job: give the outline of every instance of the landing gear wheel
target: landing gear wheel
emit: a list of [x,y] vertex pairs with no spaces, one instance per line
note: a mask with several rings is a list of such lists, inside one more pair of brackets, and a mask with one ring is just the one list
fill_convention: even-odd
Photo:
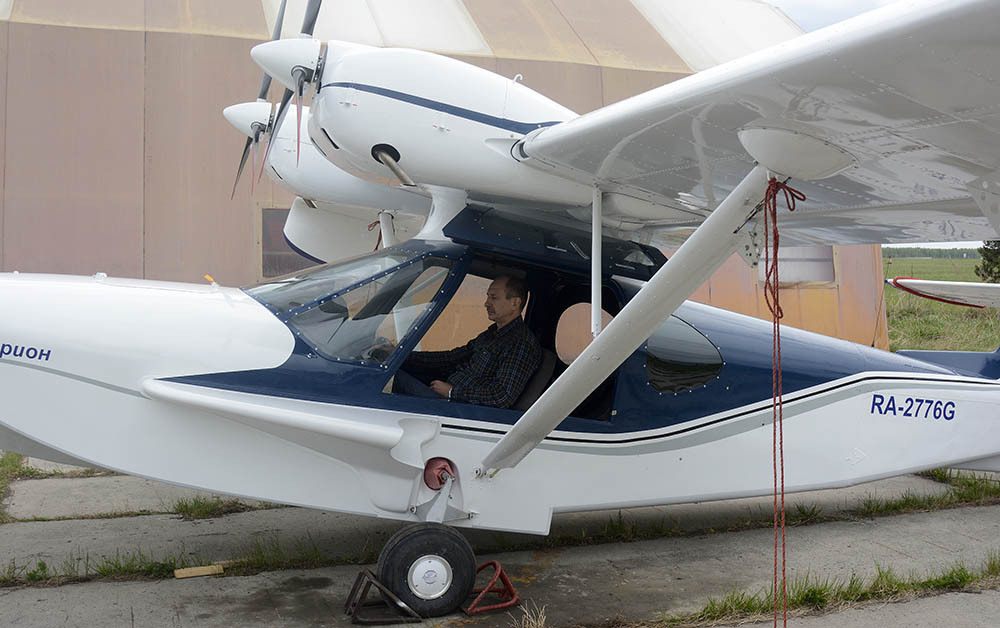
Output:
[[434,617],[447,614],[457,609],[470,595],[475,582],[476,572],[475,556],[467,540],[452,528],[437,523],[424,523],[407,527],[399,531],[390,538],[380,553],[376,569],[377,578],[421,617]]

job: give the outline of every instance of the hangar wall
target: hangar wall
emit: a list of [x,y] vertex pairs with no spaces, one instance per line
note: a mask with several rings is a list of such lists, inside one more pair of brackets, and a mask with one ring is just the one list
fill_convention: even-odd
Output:
[[[229,198],[243,140],[221,117],[223,107],[253,98],[262,75],[249,58],[250,47],[266,39],[278,0],[10,0],[0,3],[0,229],[0,270],[88,274],[101,271],[111,275],[197,282],[207,273],[223,284],[246,285],[261,278],[261,213],[265,208],[290,206],[291,195],[264,178],[251,197],[246,173],[233,201]],[[582,114],[686,75],[711,62],[704,49],[684,55],[665,40],[667,11],[652,16],[649,0],[447,0],[470,19],[481,45],[471,52],[438,37],[441,52],[508,76],[522,74],[524,83]],[[786,323],[876,346],[888,346],[881,290],[881,259],[877,246],[834,247],[835,281],[788,286],[783,292]],[[698,300],[754,315],[767,316],[756,275],[734,257],[695,295]],[[290,0],[285,29],[297,26],[303,0]],[[778,15],[779,37],[791,37],[797,32]],[[387,45],[398,28],[376,31]],[[732,0],[735,6],[772,11],[741,0]],[[325,33],[322,12],[317,37],[336,35]],[[328,18],[329,28],[342,28],[343,22]],[[368,5],[410,6],[378,0]],[[737,54],[731,44],[722,54]],[[281,94],[272,86],[272,102]]]

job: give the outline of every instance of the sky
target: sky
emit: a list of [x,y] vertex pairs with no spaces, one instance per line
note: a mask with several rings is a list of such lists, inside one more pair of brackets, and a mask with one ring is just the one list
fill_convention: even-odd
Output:
[[[765,0],[771,4],[780,8],[807,32],[815,30],[891,3],[894,0]],[[950,243],[928,243],[912,245],[891,245],[905,247],[952,248],[977,248],[982,246],[982,242],[952,242]]]

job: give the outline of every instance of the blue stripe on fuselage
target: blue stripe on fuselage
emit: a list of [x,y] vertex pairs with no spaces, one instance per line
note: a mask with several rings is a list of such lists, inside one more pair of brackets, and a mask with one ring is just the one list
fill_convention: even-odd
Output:
[[394,90],[365,84],[350,82],[333,82],[321,86],[321,89],[332,87],[341,87],[355,89],[379,95],[433,110],[442,112],[473,121],[524,135],[536,129],[556,125],[562,121],[550,121],[534,123],[522,122],[494,116],[468,109]]

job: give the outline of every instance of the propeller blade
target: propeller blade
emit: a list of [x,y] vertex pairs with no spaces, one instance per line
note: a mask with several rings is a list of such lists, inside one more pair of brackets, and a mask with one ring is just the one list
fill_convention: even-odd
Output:
[[300,72],[297,77],[297,83],[295,92],[295,96],[297,117],[296,133],[297,139],[297,158],[296,165],[299,165],[301,142],[301,126],[302,104],[305,76]]
[[[298,166],[300,161],[301,147],[301,126],[302,104],[305,76],[301,71],[296,74],[295,103],[296,103],[297,121],[296,130],[297,144],[296,165]],[[322,0],[310,0],[306,8],[301,31],[302,34],[311,37],[313,33],[322,3]]]
[[272,34],[272,41],[280,39],[286,5],[287,0],[282,0],[277,14],[274,28]]
[[269,141],[263,159],[258,180],[262,174],[267,162],[267,160],[273,141],[275,135],[282,125],[284,116],[287,111],[287,107],[293,94],[292,90],[286,89],[283,94],[280,104],[272,125],[268,130]]
[[307,6],[303,22],[301,33],[310,36],[313,34],[319,11],[322,4],[322,0],[311,0]]
[[[282,0],[281,4],[278,11],[272,37],[272,41],[279,39],[281,32],[287,0]],[[264,75],[258,95],[258,100],[262,100],[266,98],[271,82],[271,76],[264,72]]]
[[236,178],[232,191],[231,200],[234,199],[237,185],[244,169],[253,140],[253,137],[248,137],[243,151]]
[[252,160],[250,180],[251,182],[251,196],[255,195],[255,180],[252,173],[256,171],[257,155],[257,150],[260,134],[259,132],[254,135],[252,142]]

